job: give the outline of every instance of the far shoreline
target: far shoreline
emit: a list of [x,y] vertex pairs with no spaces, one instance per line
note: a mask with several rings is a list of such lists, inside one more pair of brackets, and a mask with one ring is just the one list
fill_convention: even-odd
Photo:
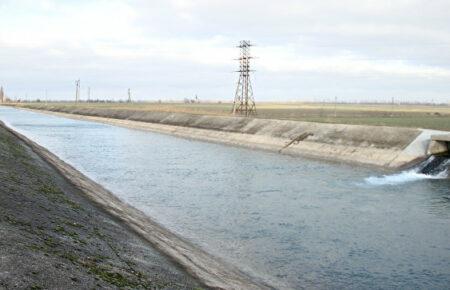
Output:
[[376,126],[333,124],[265,119],[257,119],[228,116],[222,116],[166,112],[157,112],[133,110],[105,109],[98,107],[73,106],[36,104],[30,105],[24,104],[12,107],[69,118],[97,122],[134,129],[149,131],[185,138],[253,149],[262,150],[334,162],[340,162],[384,169],[389,171],[403,169],[415,165],[428,157],[426,143],[431,133],[444,134],[449,132],[422,129]]

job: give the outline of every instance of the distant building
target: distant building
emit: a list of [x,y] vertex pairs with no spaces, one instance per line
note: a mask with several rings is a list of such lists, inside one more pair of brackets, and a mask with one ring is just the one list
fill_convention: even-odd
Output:
[[2,103],[6,100],[3,99],[5,99],[4,94],[3,87],[0,87],[0,103]]

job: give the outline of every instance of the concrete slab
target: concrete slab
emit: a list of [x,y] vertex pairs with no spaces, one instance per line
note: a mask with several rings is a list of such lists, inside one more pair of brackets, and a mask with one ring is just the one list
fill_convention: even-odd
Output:
[[447,153],[449,150],[448,142],[444,141],[431,140],[428,150],[428,154],[432,155],[443,154]]
[[444,131],[424,129],[421,129],[421,134],[413,141],[395,158],[390,162],[389,166],[394,168],[403,166],[411,162],[411,161],[418,160],[426,158],[430,154],[428,150],[431,140],[431,136],[435,136],[448,135],[448,132]]
[[431,140],[436,141],[450,142],[450,134],[440,134],[438,135],[433,135],[431,136]]

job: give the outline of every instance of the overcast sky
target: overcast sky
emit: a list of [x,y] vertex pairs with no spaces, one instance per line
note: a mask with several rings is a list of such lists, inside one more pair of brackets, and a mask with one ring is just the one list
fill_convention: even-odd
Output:
[[237,79],[235,59],[239,52],[236,46],[241,39],[248,39],[256,45],[251,52],[256,56],[252,67],[257,70],[252,77],[256,100],[273,101],[300,100],[333,100],[336,95],[340,101],[388,101],[392,100],[450,102],[450,0],[316,0],[286,0],[274,1],[252,0],[162,0],[158,1],[130,0],[119,1],[111,0],[0,0],[0,85],[4,86],[7,94],[13,97],[44,98],[46,89],[48,99],[74,99],[75,79],[81,78],[82,98],[86,97],[87,87],[91,86],[92,98],[126,98],[126,90],[131,87],[135,99],[149,100],[166,99],[177,100],[198,95],[200,99],[217,100],[232,100]]

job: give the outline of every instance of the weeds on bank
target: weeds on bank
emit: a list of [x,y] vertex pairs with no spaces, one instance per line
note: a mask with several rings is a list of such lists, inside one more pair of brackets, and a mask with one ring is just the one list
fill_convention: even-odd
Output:
[[27,229],[27,231],[31,231],[32,226],[30,222],[19,220],[11,216],[7,215],[6,215],[1,219],[3,219],[8,223],[12,225],[19,226],[23,228]]
[[[134,269],[133,263],[120,257],[120,251],[107,241],[113,239],[95,227],[88,233],[84,225],[67,219],[49,218],[46,223],[38,224],[18,219],[7,212],[0,212],[0,221],[12,225],[21,230],[23,234],[27,233],[33,236],[26,248],[34,252],[39,252],[46,256],[59,257],[84,268],[95,277],[119,288],[133,288],[156,289],[164,286],[151,281],[142,273]],[[66,205],[75,212],[84,211],[80,204],[70,199],[54,182],[49,174],[38,166],[27,150],[8,132],[0,127],[0,177],[8,181],[4,189],[7,194],[18,191],[23,192],[24,196],[42,196],[52,203],[35,204],[37,209],[41,208],[47,212],[60,205]],[[107,244],[119,259],[126,265],[118,268],[109,261],[110,257],[96,254],[89,258],[90,248],[84,247],[90,239],[99,240]],[[33,284],[30,289],[44,289],[39,284]],[[82,233],[86,233],[87,241],[81,238]]]
[[37,190],[41,193],[47,196],[51,201],[56,202],[61,202],[66,204],[70,206],[73,210],[77,211],[82,210],[82,207],[77,203],[68,198],[61,189],[52,184],[44,184]]

